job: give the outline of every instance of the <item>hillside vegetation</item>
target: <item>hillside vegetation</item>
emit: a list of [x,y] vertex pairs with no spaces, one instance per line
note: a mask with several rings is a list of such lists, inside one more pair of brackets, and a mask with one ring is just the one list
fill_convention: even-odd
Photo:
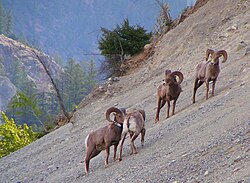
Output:
[[[116,24],[120,23],[123,19],[128,18],[132,25],[139,24],[149,31],[153,30],[160,7],[155,1],[141,1],[127,0],[111,2],[108,0],[77,0],[73,1],[63,0],[38,1],[28,0],[24,1],[14,0],[1,0],[6,10],[11,10],[12,12],[15,23],[14,31],[16,35],[25,36],[31,45],[36,45],[47,53],[52,54],[57,53],[65,59],[73,57],[79,59],[90,59],[89,54],[98,53],[98,41],[101,35],[100,27],[104,27],[110,29],[114,28]],[[170,0],[169,3],[171,7],[171,16],[175,17],[187,6],[187,0]],[[100,57],[95,56],[95,60],[100,59]]]
[[[104,84],[82,101],[73,117],[73,124],[68,124],[52,132],[33,143],[7,156],[0,159],[0,182],[115,182],[229,182],[250,182],[250,116],[249,112],[250,104],[250,0],[209,0],[206,4],[193,13],[174,29],[165,34],[155,46],[155,53],[149,58],[143,64],[128,75],[117,78]],[[105,152],[90,161],[90,175],[86,176],[84,172],[84,160],[85,154],[84,141],[87,135],[91,131],[108,124],[105,118],[105,111],[112,106],[131,108],[143,108],[146,112],[146,126],[145,147],[141,149],[139,139],[135,140],[138,148],[138,154],[130,156],[128,138],[123,149],[124,155],[122,162],[113,162],[110,157],[109,167],[104,168]],[[196,103],[192,105],[192,97],[195,66],[205,59],[205,52],[207,48],[216,49],[225,49],[228,53],[228,59],[225,64],[220,63],[221,71],[215,89],[215,96],[205,100],[205,85],[198,89]],[[156,109],[156,88],[162,81],[165,69],[180,70],[184,75],[183,90],[177,103],[175,115],[165,120],[165,108],[161,111],[159,123],[155,125],[154,120]]]

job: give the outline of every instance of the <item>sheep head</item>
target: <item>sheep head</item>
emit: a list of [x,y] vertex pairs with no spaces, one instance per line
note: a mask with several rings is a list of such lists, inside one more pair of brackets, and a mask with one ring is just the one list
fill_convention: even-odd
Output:
[[217,51],[217,52],[211,49],[207,49],[206,54],[206,60],[207,62],[209,57],[211,54],[211,63],[214,64],[218,63],[219,61],[219,59],[222,55],[224,59],[223,58],[222,63],[226,62],[227,60],[227,52],[225,50],[221,50]]
[[[165,73],[165,81],[164,81],[166,85],[168,83],[169,84],[173,83],[177,84],[181,84],[183,80],[183,74],[179,71],[170,72],[172,71],[170,70],[166,70]],[[177,82],[176,77],[176,76],[179,78]]]
[[[122,124],[124,120],[124,112],[117,108],[113,107],[109,108],[106,112],[106,119],[110,122],[116,122]],[[110,114],[112,113],[116,113],[114,114],[115,116],[114,121],[110,119]]]

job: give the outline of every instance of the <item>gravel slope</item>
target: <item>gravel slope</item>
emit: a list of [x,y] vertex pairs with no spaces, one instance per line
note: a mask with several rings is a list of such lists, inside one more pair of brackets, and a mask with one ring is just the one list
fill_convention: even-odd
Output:
[[[46,182],[50,183],[59,182],[173,182],[250,182],[250,65],[250,0],[211,0],[173,30],[165,35],[157,46],[155,55],[148,60],[145,65],[132,74],[119,78],[119,82],[115,82],[110,86],[116,92],[112,98],[108,97],[103,93],[100,99],[91,102],[85,107],[78,109],[74,116],[74,124],[68,124],[47,135],[33,143],[6,157],[0,159],[0,182]],[[107,124],[104,114],[107,108],[114,105],[121,107],[140,107],[146,110],[146,127],[145,146],[141,150],[139,138],[136,142],[138,149],[138,154],[129,156],[129,142],[125,142],[123,162],[113,162],[110,157],[110,165],[104,169],[105,152],[90,161],[90,175],[86,176],[84,172],[84,158],[85,154],[84,139],[90,131]],[[228,61],[221,65],[221,72],[216,87],[214,97],[205,100],[205,85],[197,91],[197,104],[192,104],[192,93],[195,65],[204,59],[206,48],[219,49],[226,49],[229,55]],[[186,77],[182,85],[183,90],[177,103],[175,116],[165,119],[165,110],[162,110],[159,123],[154,125],[154,117],[156,110],[156,87],[161,81],[164,71],[168,68],[174,70],[180,69]]]

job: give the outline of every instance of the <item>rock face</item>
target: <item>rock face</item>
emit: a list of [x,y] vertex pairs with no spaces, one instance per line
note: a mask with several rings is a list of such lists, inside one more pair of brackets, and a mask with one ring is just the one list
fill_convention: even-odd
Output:
[[[44,61],[48,66],[54,77],[55,79],[62,71],[62,67],[57,64],[53,58],[39,52],[33,48],[32,48],[21,43],[6,37],[4,35],[0,35],[0,53],[1,65],[7,74],[8,73],[12,73],[14,69],[10,66],[14,65],[14,62],[19,62],[18,64],[23,68],[24,68],[28,78],[35,84],[39,92],[50,92],[51,90],[50,88],[51,84],[49,79],[44,70],[42,66],[37,59],[36,55],[33,53],[36,53],[41,56],[44,60]],[[2,103],[2,107],[4,108],[6,107],[6,103]]]
[[10,80],[6,77],[0,76],[0,111],[4,111],[6,107],[11,99],[16,93],[16,88]]

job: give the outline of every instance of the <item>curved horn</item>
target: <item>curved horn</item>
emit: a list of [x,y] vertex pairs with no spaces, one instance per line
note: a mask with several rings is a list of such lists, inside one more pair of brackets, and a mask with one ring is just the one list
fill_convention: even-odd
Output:
[[117,114],[119,114],[123,115],[121,111],[117,108],[113,107],[109,108],[106,112],[106,118],[109,122],[113,122],[110,118],[110,114],[114,112]]
[[179,71],[175,71],[171,73],[171,76],[178,76],[179,80],[177,83],[177,84],[181,84],[184,78],[182,73]]
[[220,56],[218,57],[223,56],[224,58],[222,61],[222,63],[226,62],[228,57],[228,55],[226,51],[224,50],[219,50],[216,54]]
[[206,54],[206,62],[208,60],[210,53],[211,55],[214,54],[214,50],[210,49],[207,49]]
[[145,111],[141,109],[140,109],[138,110],[142,115],[145,122],[145,116],[146,118]]

